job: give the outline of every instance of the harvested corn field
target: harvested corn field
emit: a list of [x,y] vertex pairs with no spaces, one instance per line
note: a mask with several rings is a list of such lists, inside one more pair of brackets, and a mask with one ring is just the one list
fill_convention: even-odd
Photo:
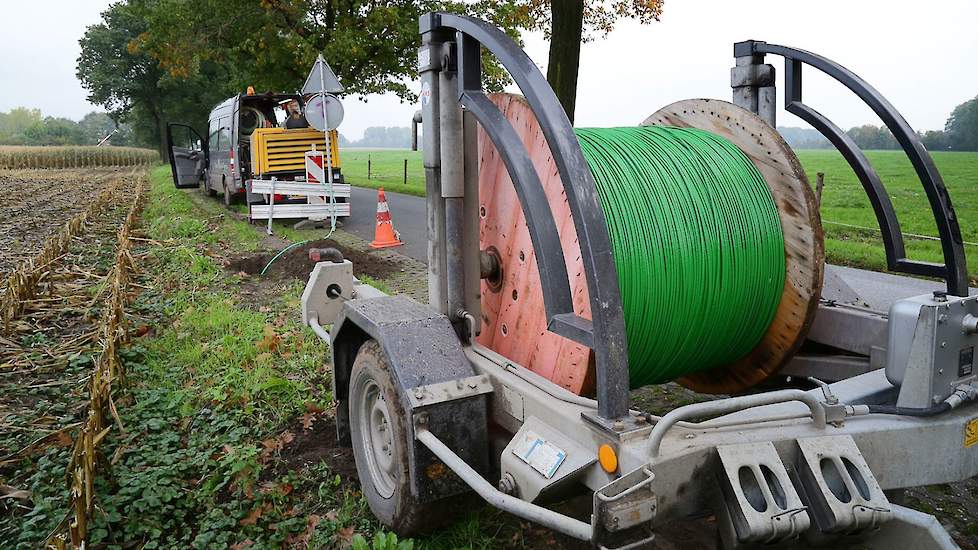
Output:
[[159,154],[153,150],[133,147],[93,146],[66,146],[62,147],[46,146],[0,146],[0,168],[25,169],[81,168],[104,167],[147,166],[159,161]]
[[130,173],[132,169],[99,168],[94,169],[42,170],[0,170],[0,195],[3,199],[0,203],[0,279],[6,279],[5,275],[14,269],[17,265],[40,252],[45,240],[74,216],[85,209],[108,184]]
[[133,266],[129,231],[139,212],[146,173],[132,170],[124,172],[101,174],[100,185],[91,189],[92,198],[77,212],[67,215],[71,220],[50,232],[39,253],[14,268],[0,297],[4,323],[0,327],[0,450],[0,476],[4,487],[31,487],[35,490],[7,492],[4,518],[0,523],[0,540],[14,541],[25,531],[35,531],[34,540],[49,539],[58,546],[69,540],[76,546],[84,539],[87,521],[93,510],[92,487],[106,460],[97,450],[116,414],[112,399],[113,387],[122,376],[118,352],[127,332],[123,327],[128,280]]

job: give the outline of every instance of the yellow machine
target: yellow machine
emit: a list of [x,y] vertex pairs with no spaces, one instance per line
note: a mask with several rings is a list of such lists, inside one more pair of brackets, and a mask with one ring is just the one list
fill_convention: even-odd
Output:
[[[252,173],[257,177],[285,172],[304,171],[304,153],[314,146],[320,151],[326,150],[324,133],[311,128],[297,129],[271,128],[258,128],[251,134],[251,159]],[[332,129],[330,137],[333,173],[338,172],[341,165],[338,146],[338,132]]]

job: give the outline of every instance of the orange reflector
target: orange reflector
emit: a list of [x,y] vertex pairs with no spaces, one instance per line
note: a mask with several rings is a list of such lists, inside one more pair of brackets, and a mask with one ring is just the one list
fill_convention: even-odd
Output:
[[614,450],[609,444],[602,444],[598,450],[598,460],[603,469],[608,473],[613,473],[617,471],[618,467],[618,460]]

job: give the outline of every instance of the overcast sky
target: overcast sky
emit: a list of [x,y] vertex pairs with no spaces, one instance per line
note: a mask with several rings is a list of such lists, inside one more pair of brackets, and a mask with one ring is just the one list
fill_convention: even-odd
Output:
[[[730,98],[729,75],[733,42],[750,38],[811,50],[843,64],[868,80],[902,112],[914,129],[940,129],[954,106],[978,94],[978,7],[974,0],[943,0],[932,2],[893,0],[823,0],[804,2],[780,0],[666,0],[662,21],[647,27],[624,21],[609,37],[583,46],[576,123],[581,126],[634,125],[665,104],[689,97]],[[0,38],[0,112],[17,106],[40,107],[45,114],[76,119],[97,108],[89,103],[75,76],[75,62],[79,53],[78,41],[87,26],[100,21],[99,13],[111,3],[106,0],[35,0],[28,2],[1,1],[0,14],[5,22]],[[805,73],[805,100],[845,128],[864,123],[880,124],[879,120],[842,87],[810,70]],[[416,107],[385,96],[370,96],[368,104],[351,97],[345,98],[346,116],[340,131],[356,140],[368,126],[407,126]],[[545,68],[548,48],[540,35],[527,38],[527,52],[541,68]],[[779,125],[801,125],[799,120],[781,111]],[[777,58],[771,58],[778,70],[779,84],[784,69]]]

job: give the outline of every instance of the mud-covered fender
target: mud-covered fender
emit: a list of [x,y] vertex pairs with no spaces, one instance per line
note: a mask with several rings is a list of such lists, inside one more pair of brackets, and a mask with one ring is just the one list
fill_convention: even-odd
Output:
[[444,442],[472,467],[484,475],[488,468],[487,401],[486,394],[474,395],[427,405],[420,404],[410,397],[421,387],[473,377],[476,373],[464,354],[458,337],[446,316],[406,296],[398,295],[347,301],[332,328],[333,356],[333,394],[337,404],[337,429],[339,441],[350,444],[348,399],[350,377],[354,361],[361,345],[371,338],[378,342],[389,363],[407,419],[409,468],[412,494],[421,501],[433,500],[467,491],[466,485],[414,438],[414,415],[422,411],[427,414],[427,428]]

